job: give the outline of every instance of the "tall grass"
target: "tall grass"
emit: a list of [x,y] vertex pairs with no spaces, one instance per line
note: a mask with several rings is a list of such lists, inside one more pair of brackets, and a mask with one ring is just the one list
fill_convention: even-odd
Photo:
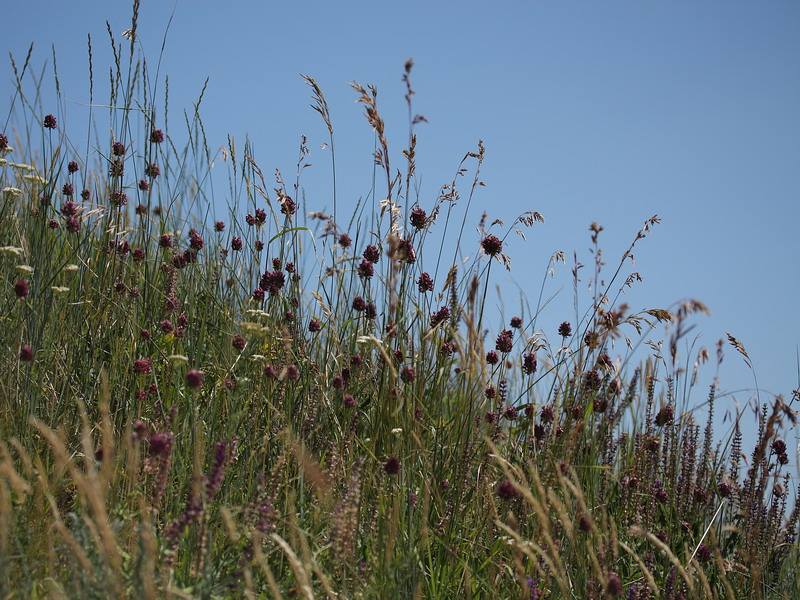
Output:
[[[692,315],[706,309],[699,301],[635,312],[618,301],[620,290],[637,282],[625,269],[632,250],[659,221],[649,218],[610,273],[599,253],[601,227],[593,224],[592,309],[568,317],[556,332],[537,329],[542,294],[532,314],[501,323],[487,300],[492,271],[511,265],[503,251],[506,234],[541,225],[543,215],[528,211],[507,227],[484,216],[477,236],[466,229],[466,214],[480,193],[484,145],[466,154],[451,182],[433,200],[417,201],[413,193],[417,122],[412,116],[408,145],[397,160],[388,146],[374,88],[352,84],[376,137],[376,203],[344,216],[337,200],[330,216],[303,204],[301,178],[308,152],[303,138],[294,181],[268,183],[248,144],[210,155],[199,111],[202,93],[180,127],[169,117],[168,86],[135,50],[137,2],[128,41],[110,37],[113,60],[108,108],[92,107],[86,141],[104,118],[111,134],[82,145],[64,131],[57,74],[55,99],[44,98],[28,57],[14,68],[16,87],[0,151],[0,271],[3,277],[0,384],[0,594],[4,598],[257,598],[798,598],[798,515],[784,438],[797,416],[781,397],[759,404],[756,448],[743,449],[739,413],[734,431],[716,440],[712,426],[716,387],[708,390],[706,424],[698,423],[676,389],[688,389],[695,374],[682,367],[678,351]],[[217,221],[209,172],[214,159],[229,166],[228,215]],[[616,354],[620,339],[635,345],[661,331],[664,338],[637,367]],[[324,120],[334,156],[334,125],[322,90],[307,76],[316,110]],[[413,115],[410,61],[404,69],[409,115]],[[94,92],[93,47],[89,41],[91,96]],[[743,344],[731,337],[734,348],[747,358]],[[695,368],[710,358],[703,350]]]

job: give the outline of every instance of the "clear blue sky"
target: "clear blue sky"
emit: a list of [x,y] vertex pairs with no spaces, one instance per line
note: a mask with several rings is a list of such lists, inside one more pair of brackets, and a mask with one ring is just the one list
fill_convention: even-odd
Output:
[[[509,237],[515,280],[534,298],[550,253],[577,250],[584,263],[590,263],[588,225],[595,220],[605,227],[601,238],[609,264],[620,255],[645,219],[657,213],[664,221],[636,251],[636,267],[645,280],[626,300],[635,308],[666,307],[687,296],[703,300],[714,314],[696,320],[701,344],[710,347],[728,330],[746,345],[764,391],[788,395],[798,384],[800,251],[800,5],[796,2],[448,2],[286,2],[185,0],[179,3],[142,1],[138,38],[153,69],[171,12],[175,11],[160,72],[169,74],[173,120],[196,98],[207,75],[211,79],[202,108],[210,147],[222,146],[227,133],[254,140],[257,160],[268,174],[275,166],[292,173],[300,133],[308,135],[314,166],[306,176],[309,204],[331,208],[328,156],[320,148],[327,131],[309,105],[310,93],[298,73],[313,75],[327,95],[336,128],[340,202],[346,205],[370,190],[372,135],[347,81],[376,84],[397,165],[408,130],[401,71],[405,60],[414,57],[415,109],[430,120],[419,126],[418,168],[423,206],[431,206],[441,184],[449,182],[460,158],[483,138],[488,150],[482,179],[488,184],[474,201],[472,227],[484,210],[508,223],[523,210],[538,210],[547,220],[531,232],[527,243]],[[35,41],[34,65],[50,60],[50,45],[55,43],[63,94],[81,103],[88,98],[86,33],[92,33],[97,73],[107,73],[110,58],[104,20],[117,35],[129,26],[130,8],[125,1],[73,0],[69,2],[30,0],[4,6],[3,46],[21,62],[31,41]],[[730,346],[719,377],[722,391],[753,387],[752,376]],[[560,293],[544,326],[551,330],[573,310],[567,265],[548,289]],[[0,114],[7,114],[12,69],[6,61],[0,69],[9,93],[0,98]],[[733,394],[746,403],[748,392]]]

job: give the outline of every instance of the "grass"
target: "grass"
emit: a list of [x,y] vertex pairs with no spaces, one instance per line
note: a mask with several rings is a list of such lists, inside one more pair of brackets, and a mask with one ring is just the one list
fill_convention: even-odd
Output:
[[[693,314],[706,310],[698,301],[635,312],[619,302],[620,290],[637,282],[625,269],[632,249],[659,221],[651,217],[610,273],[599,250],[600,227],[593,224],[592,309],[566,319],[556,333],[536,329],[542,294],[532,314],[502,323],[487,297],[492,271],[511,264],[503,249],[506,234],[539,225],[543,215],[528,211],[506,228],[483,217],[477,237],[466,230],[467,213],[480,185],[483,146],[465,156],[454,179],[425,210],[414,196],[416,138],[413,117],[401,173],[392,165],[374,88],[352,85],[376,136],[376,205],[361,204],[347,219],[316,212],[301,199],[306,142],[300,148],[295,182],[268,184],[250,149],[230,143],[223,157],[209,154],[198,103],[184,117],[185,130],[169,122],[167,79],[163,106],[155,104],[161,82],[135,48],[136,4],[129,42],[111,37],[113,63],[108,108],[93,107],[89,129],[113,132],[83,145],[66,135],[57,71],[55,100],[46,100],[28,58],[14,69],[16,85],[0,151],[0,272],[3,278],[0,383],[0,594],[5,598],[758,598],[799,598],[796,493],[791,487],[785,438],[797,416],[782,398],[759,403],[756,447],[743,449],[740,427],[716,440],[713,429],[715,387],[708,391],[706,424],[696,422],[681,391],[693,386],[677,352]],[[224,157],[230,170],[227,217],[217,222],[209,164]],[[614,341],[627,338],[635,345],[663,330],[664,341],[637,365],[615,353]],[[326,123],[335,160],[334,130],[323,91],[307,76],[316,110]],[[410,61],[404,69],[411,115]],[[747,359],[743,344],[731,337],[730,343]]]

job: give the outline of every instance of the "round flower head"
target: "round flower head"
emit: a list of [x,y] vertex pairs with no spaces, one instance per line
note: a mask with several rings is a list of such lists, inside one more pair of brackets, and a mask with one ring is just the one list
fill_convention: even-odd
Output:
[[153,143],[162,143],[164,140],[164,134],[162,130],[154,128],[152,128],[150,136],[150,141]]
[[395,476],[395,475],[399,474],[401,467],[401,463],[398,458],[393,456],[386,461],[383,466],[383,470],[389,475]]
[[374,264],[378,262],[380,257],[380,253],[377,247],[373,245],[368,245],[365,249],[363,253],[364,259]]
[[75,161],[70,161],[68,164],[68,172],[71,174],[76,172],[79,170],[79,166],[77,162]]
[[138,374],[146,374],[151,372],[152,368],[150,359],[144,358],[142,359],[138,359],[134,361],[134,372]]
[[124,156],[126,150],[125,145],[121,142],[117,141],[112,144],[112,154],[115,156]]
[[351,244],[351,239],[349,235],[345,233],[344,233],[339,236],[338,242],[339,244],[342,248],[348,248]]
[[497,492],[499,497],[504,500],[509,500],[515,498],[519,493],[517,489],[514,485],[509,479],[505,479],[497,488]]
[[34,353],[30,345],[23,345],[20,349],[19,359],[24,362],[29,362],[33,361]]
[[2,134],[0,134],[0,150],[5,150],[8,146],[8,139],[6,135]]
[[204,378],[202,372],[198,370],[194,369],[189,369],[186,376],[186,381],[188,386],[194,390],[198,390],[202,387]]
[[220,232],[224,231],[225,227],[225,223],[222,221],[216,221],[214,227],[216,232]]
[[44,117],[43,123],[45,128],[52,129],[56,129],[57,125],[56,124],[56,118],[53,114],[49,114]]
[[417,229],[421,229],[425,226],[427,218],[426,212],[422,208],[417,207],[411,211],[410,220],[411,225]]
[[141,191],[148,191],[150,187],[150,185],[148,181],[144,179],[140,179],[138,183],[138,189]]
[[233,237],[231,241],[231,246],[234,251],[241,251],[243,246],[241,238],[237,237]]
[[15,293],[18,298],[23,299],[27,297],[29,293],[29,287],[27,283],[24,279],[19,279],[14,285],[14,289]]
[[489,235],[481,241],[481,246],[486,253],[491,256],[495,256],[502,252],[502,241],[494,235]]

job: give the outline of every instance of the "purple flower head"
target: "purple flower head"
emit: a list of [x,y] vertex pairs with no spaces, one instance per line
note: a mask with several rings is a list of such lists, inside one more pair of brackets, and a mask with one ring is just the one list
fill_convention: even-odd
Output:
[[296,210],[296,205],[292,198],[287,196],[284,196],[281,201],[281,212],[288,216],[295,214]]
[[499,357],[497,353],[493,350],[487,352],[486,359],[487,364],[492,365],[496,365],[499,361]]
[[486,254],[491,256],[495,256],[502,252],[502,241],[497,237],[493,235],[489,235],[481,241],[481,246]]
[[256,209],[255,212],[255,220],[259,225],[263,225],[266,221],[266,214],[265,210],[261,209]]
[[79,170],[79,166],[77,162],[75,161],[70,161],[68,164],[68,172],[71,174],[76,172]]
[[66,183],[62,188],[62,194],[69,197],[72,197],[74,193],[74,188],[72,184],[70,183]]
[[366,302],[362,296],[356,296],[352,303],[352,307],[355,311],[359,312],[363,312],[366,308]]
[[60,225],[58,221],[54,219],[51,219],[48,223],[48,227],[51,229],[56,229],[60,228]]
[[521,329],[522,327],[522,321],[521,317],[517,316],[516,316],[512,318],[510,322],[510,326],[515,329]]
[[110,204],[115,207],[121,207],[127,205],[127,196],[124,192],[120,191],[115,191],[110,194]]
[[66,217],[71,217],[76,215],[78,211],[78,207],[73,201],[69,200],[64,203],[61,208],[61,214]]
[[204,377],[202,372],[196,369],[188,369],[186,376],[186,382],[189,387],[194,390],[197,390],[201,388],[204,382]]
[[607,577],[605,589],[607,597],[613,598],[618,597],[622,593],[623,587],[622,581],[618,575],[614,572],[610,572]]
[[417,281],[419,293],[425,293],[434,290],[434,283],[431,277],[427,272],[423,272]]
[[148,451],[151,456],[164,456],[169,454],[172,448],[173,440],[173,435],[168,432],[157,432],[152,434],[151,434],[148,440]]
[[448,320],[451,316],[450,310],[447,306],[443,306],[431,315],[430,319],[430,323],[431,327],[435,327],[440,324]]
[[150,163],[145,166],[145,175],[152,179],[158,177],[160,174],[160,167],[155,163]]
[[72,233],[76,233],[80,231],[81,226],[79,221],[75,217],[71,217],[67,219],[66,227],[68,232]]
[[251,214],[251,213],[247,213],[245,219],[246,222],[248,226],[254,226],[256,222],[255,216]]
[[215,224],[214,228],[216,232],[220,232],[224,231],[225,227],[225,223],[222,221],[216,221]]
[[0,134],[0,150],[5,150],[8,146],[8,139],[6,135],[2,134]]
[[332,378],[331,382],[333,389],[340,390],[344,389],[345,383],[344,379],[341,375],[337,375]]
[[49,114],[44,117],[43,124],[45,128],[52,129],[56,129],[57,125],[56,122],[56,118],[53,114]]
[[417,229],[421,229],[424,228],[427,220],[427,215],[425,211],[418,206],[411,211],[410,220],[411,225]]
[[512,482],[506,478],[498,485],[497,492],[499,497],[504,500],[510,500],[514,498],[519,495],[519,492]]
[[530,375],[535,373],[537,368],[537,360],[535,355],[531,353],[523,355],[523,369],[526,374]]
[[134,372],[137,374],[146,374],[151,373],[152,369],[151,363],[150,359],[146,358],[134,360]]
[[352,408],[356,406],[356,401],[353,395],[351,394],[345,394],[343,397],[344,404],[346,408]]
[[254,247],[257,252],[260,252],[264,249],[265,245],[263,241],[259,240],[255,240],[254,245]]
[[190,241],[190,247],[193,249],[198,251],[203,249],[204,245],[204,240],[196,230],[192,228],[189,233]]
[[231,241],[231,246],[234,251],[241,251],[243,246],[241,238],[237,237],[233,237]]
[[265,293],[263,289],[261,287],[257,287],[253,292],[252,296],[254,300],[259,301],[263,301],[265,297]]
[[162,130],[154,128],[152,127],[150,137],[150,142],[155,143],[162,143],[164,140],[164,134]]
[[27,283],[24,279],[20,279],[14,283],[14,289],[15,293],[18,298],[23,299],[27,297],[29,293],[29,287]]
[[513,344],[513,332],[510,330],[502,330],[498,336],[496,340],[496,350],[503,353],[507,353],[511,351]]
[[518,409],[512,405],[507,407],[503,413],[503,417],[507,420],[513,421],[518,418]]
[[358,274],[361,279],[369,279],[373,277],[374,273],[374,269],[373,264],[365,259],[364,258],[357,268]]
[[409,239],[400,239],[397,244],[395,255],[396,259],[411,264],[415,263],[416,259],[416,254],[413,245]]
[[29,362],[33,361],[34,357],[34,353],[32,347],[29,345],[24,345],[20,347],[19,359],[24,362]]
[[321,324],[318,320],[314,319],[309,320],[308,329],[311,333],[316,333],[320,331],[321,329]]
[[126,152],[126,147],[122,142],[116,141],[112,145],[112,154],[115,156],[124,156]]
[[161,322],[160,325],[162,332],[167,333],[174,331],[174,326],[172,322],[168,319]]
[[413,382],[416,378],[416,374],[412,367],[406,366],[401,370],[400,375],[401,380],[405,383],[409,383]]
[[363,253],[364,259],[374,264],[378,262],[380,257],[380,253],[377,247],[373,245],[368,245],[365,249]]
[[338,241],[339,245],[343,248],[347,248],[351,245],[352,241],[349,235],[345,233],[343,233],[339,236]]
[[292,364],[287,367],[287,378],[292,381],[295,381],[299,379],[299,371],[296,365]]
[[392,456],[383,464],[383,468],[384,472],[390,475],[394,476],[399,474],[401,467],[401,463],[399,458]]
[[87,189],[83,189],[81,193],[81,199],[84,201],[89,201],[91,197],[91,191]]
[[671,405],[667,405],[660,409],[655,418],[655,424],[660,427],[672,422],[673,418],[673,409]]
[[270,272],[266,271],[262,277],[260,283],[261,287],[272,296],[277,295],[285,285],[285,274],[280,270],[275,270]]

